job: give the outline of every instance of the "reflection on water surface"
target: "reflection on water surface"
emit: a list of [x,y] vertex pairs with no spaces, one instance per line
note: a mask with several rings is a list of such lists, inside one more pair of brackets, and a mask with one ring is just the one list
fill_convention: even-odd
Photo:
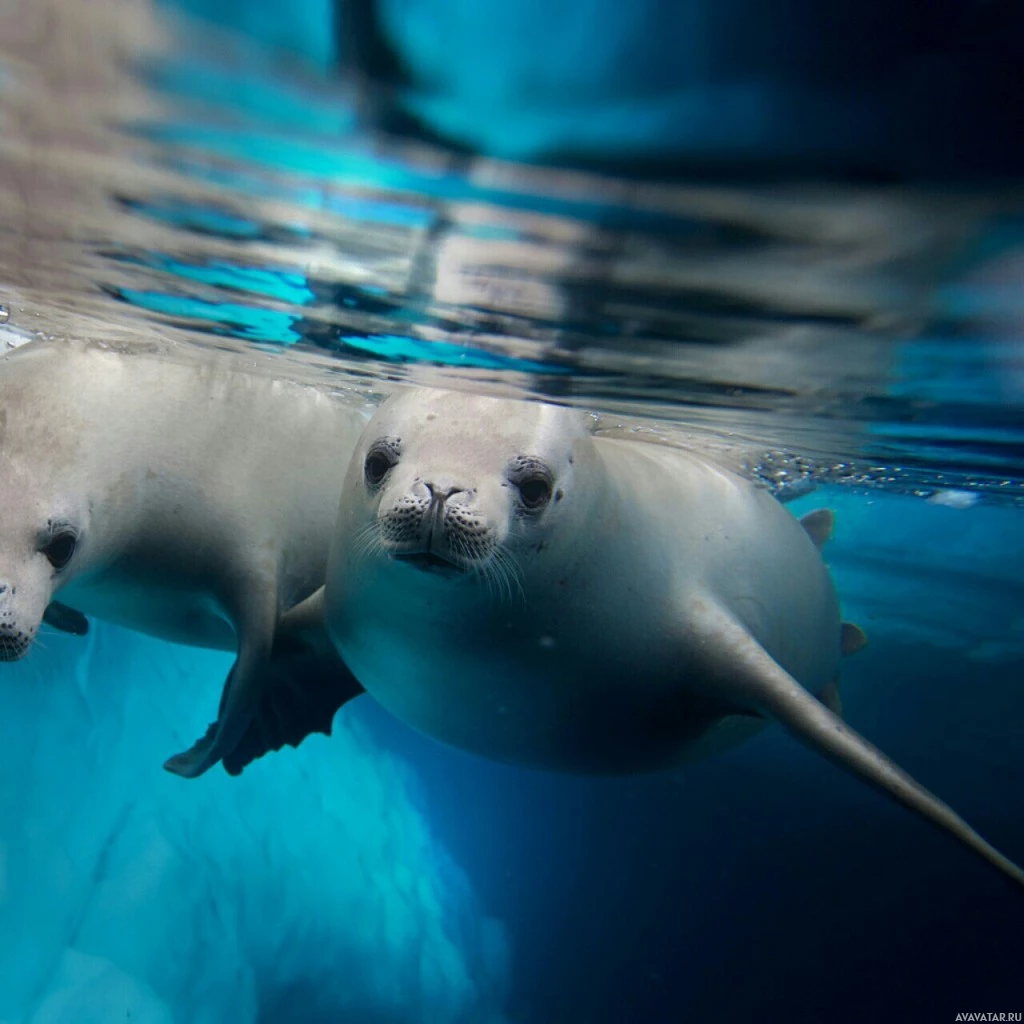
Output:
[[47,5],[16,5],[0,18],[3,144],[0,148],[0,261],[8,343],[39,334],[93,335],[117,344],[159,339],[271,355],[270,368],[375,393],[385,380],[416,379],[482,389],[500,388],[594,406],[618,422],[636,417],[660,422],[644,429],[696,431],[736,450],[739,460],[776,484],[815,476],[931,494],[965,488],[1008,499],[1024,494],[1020,465],[1024,379],[1024,211],[1019,190],[828,183],[667,184],[504,163],[357,130],[346,87],[237,40],[206,38],[140,5],[112,2],[49,18]]

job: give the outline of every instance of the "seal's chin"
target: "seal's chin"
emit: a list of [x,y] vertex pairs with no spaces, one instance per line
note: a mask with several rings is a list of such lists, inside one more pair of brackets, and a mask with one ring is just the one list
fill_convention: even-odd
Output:
[[445,557],[433,551],[400,551],[392,552],[391,556],[394,560],[411,566],[424,572],[447,577],[462,576],[468,571],[468,567]]

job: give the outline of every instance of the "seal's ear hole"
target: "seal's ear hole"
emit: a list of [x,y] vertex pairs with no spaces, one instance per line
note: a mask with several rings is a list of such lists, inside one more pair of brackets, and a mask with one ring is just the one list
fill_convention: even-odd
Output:
[[69,563],[76,549],[78,538],[76,533],[72,529],[57,527],[43,547],[42,551],[55,569],[62,569]]
[[367,484],[371,487],[376,487],[380,485],[389,471],[397,462],[400,454],[399,443],[396,439],[381,439],[370,448],[364,463],[364,474]]

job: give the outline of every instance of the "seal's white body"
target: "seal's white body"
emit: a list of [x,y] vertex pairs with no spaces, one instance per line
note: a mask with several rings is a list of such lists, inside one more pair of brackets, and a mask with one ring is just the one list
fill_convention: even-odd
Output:
[[720,719],[727,706],[703,685],[701,667],[686,662],[687,607],[708,597],[729,607],[775,660],[812,693],[819,693],[836,676],[840,655],[839,605],[824,563],[806,531],[770,494],[681,450],[620,440],[580,438],[575,465],[588,460],[587,479],[573,496],[573,522],[547,535],[543,551],[517,550],[520,582],[504,592],[477,576],[443,577],[395,560],[363,558],[352,548],[366,514],[348,488],[328,571],[327,611],[332,635],[344,659],[368,692],[403,721],[443,741],[486,756],[537,767],[586,772],[631,772],[663,768],[755,729],[762,721]]
[[801,741],[951,834],[1022,887],[1024,872],[988,844],[952,811],[842,721],[832,691],[841,654],[863,644],[863,633],[840,622],[837,597],[818,548],[831,531],[831,514],[819,511],[798,522],[771,495],[693,452],[640,441],[594,436],[584,416],[555,406],[412,388],[393,396],[376,412],[356,445],[344,484],[324,588],[288,615],[283,628],[304,636],[328,636],[362,686],[396,716],[433,737],[488,757],[536,767],[601,774],[661,769],[743,739],[768,720],[780,723]]
[[[279,615],[322,585],[341,483],[337,459],[350,451],[366,419],[362,412],[324,391],[249,371],[241,357],[212,352],[161,357],[143,352],[122,353],[87,343],[32,343],[0,359],[0,580],[6,588],[1,597],[10,629],[31,639],[51,598],[84,613],[175,642],[239,651],[234,684],[268,658]],[[64,570],[56,572],[38,552],[40,532],[54,520],[71,523],[79,540],[73,557]]]

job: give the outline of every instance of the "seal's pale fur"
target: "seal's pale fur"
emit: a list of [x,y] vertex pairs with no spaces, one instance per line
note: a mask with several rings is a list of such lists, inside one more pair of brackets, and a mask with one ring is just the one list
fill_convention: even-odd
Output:
[[[212,352],[160,356],[143,351],[121,352],[88,343],[42,342],[24,346],[0,358],[0,650],[10,659],[25,654],[56,594],[60,606],[172,641],[239,652],[224,693],[218,724],[192,751],[170,759],[169,769],[193,777],[230,754],[257,713],[279,615],[321,586],[341,483],[337,457],[350,451],[365,421],[361,411],[324,391],[249,371],[240,357]],[[74,632],[80,623],[61,612],[46,619]]]
[[568,771],[608,773],[663,769],[738,741],[769,721],[779,722],[801,741],[955,836],[1020,885],[1023,873],[840,719],[834,685],[842,652],[864,642],[858,629],[841,623],[837,595],[818,548],[831,530],[831,515],[818,512],[802,524],[766,491],[690,451],[636,441],[593,436],[583,415],[553,406],[422,389],[405,391],[383,403],[356,446],[345,481],[324,589],[286,618],[286,627],[311,633],[323,627],[364,689],[405,722],[452,745],[509,762]]

